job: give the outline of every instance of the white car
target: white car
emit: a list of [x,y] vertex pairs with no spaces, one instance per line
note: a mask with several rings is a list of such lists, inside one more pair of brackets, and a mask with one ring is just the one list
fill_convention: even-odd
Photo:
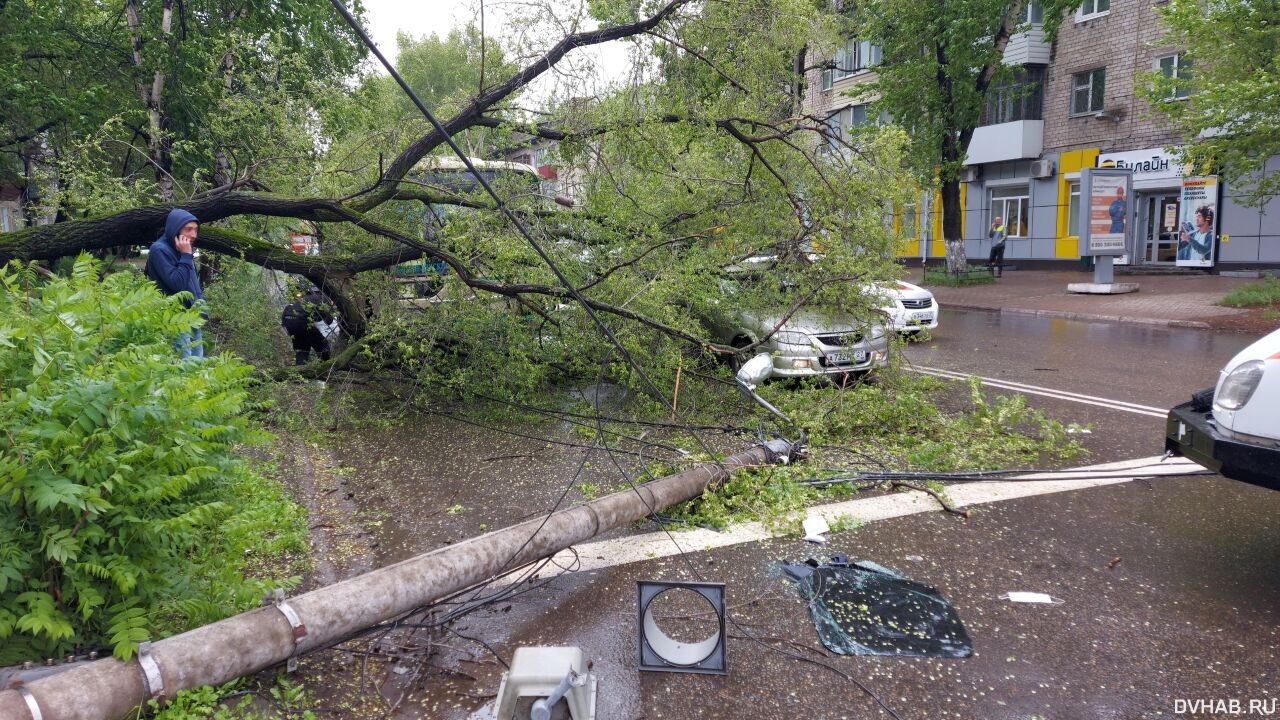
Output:
[[1215,388],[1194,395],[1192,401],[1173,408],[1168,415],[1166,430],[1166,449],[1171,453],[1184,456],[1227,477],[1274,489],[1280,490],[1280,329],[1244,349],[1229,361],[1220,373]]
[[938,326],[939,306],[932,292],[916,285],[902,281],[890,282],[866,288],[868,292],[879,292],[885,299],[885,304],[880,307],[891,318],[893,330],[900,333],[914,334],[923,329],[934,329]]
[[[913,335],[924,329],[935,329],[938,325],[940,308],[932,292],[919,286],[901,280],[862,285],[862,293],[878,296],[880,310],[890,319],[892,332]],[[777,257],[772,255],[750,256],[737,264],[726,268],[726,273],[739,274],[762,270],[773,266],[777,261]],[[821,257],[816,254],[808,254],[810,262],[817,262]]]

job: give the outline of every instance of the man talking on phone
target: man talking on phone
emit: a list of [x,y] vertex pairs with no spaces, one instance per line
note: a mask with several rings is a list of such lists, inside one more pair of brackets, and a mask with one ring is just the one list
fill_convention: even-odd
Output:
[[[184,291],[191,293],[192,298],[183,302],[189,308],[196,302],[203,303],[204,299],[194,263],[193,248],[198,236],[199,221],[192,213],[180,208],[174,208],[168,215],[163,233],[150,247],[144,273],[167,295],[171,296]],[[201,327],[193,327],[190,333],[180,332],[175,344],[182,357],[204,357]]]

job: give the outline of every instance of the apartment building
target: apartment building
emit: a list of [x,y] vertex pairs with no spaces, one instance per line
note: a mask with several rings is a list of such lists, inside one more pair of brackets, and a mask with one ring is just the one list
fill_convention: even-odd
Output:
[[[1008,233],[1006,260],[1024,266],[1079,267],[1079,171],[1090,166],[1126,167],[1133,169],[1133,193],[1127,200],[1127,219],[1133,232],[1128,254],[1120,260],[1135,265],[1179,265],[1178,244],[1184,216],[1181,192],[1189,173],[1165,150],[1183,142],[1135,91],[1147,72],[1183,78],[1192,70],[1178,48],[1163,44],[1164,29],[1158,10],[1162,0],[1087,0],[1063,22],[1055,42],[1048,43],[1039,28],[1043,12],[1034,0],[1024,6],[1024,19],[1031,29],[1010,39],[1003,62],[1016,66],[1013,80],[991,90],[978,128],[968,149],[962,187],[966,249],[970,257],[986,257],[990,245],[986,236],[994,216],[1002,217]],[[1280,198],[1260,210],[1238,203],[1229,184],[1219,184],[1213,208],[1218,237],[1211,255],[1196,266],[1223,269],[1280,266]],[[844,70],[811,71],[806,101],[811,112],[827,117],[835,130],[871,121],[864,105],[847,94],[853,84],[871,79],[878,53],[867,51],[869,63],[848,65]],[[909,239],[901,249],[902,256],[937,259],[944,256],[936,201],[926,217],[909,208],[899,225]],[[850,41],[842,52],[861,51],[865,44]],[[1186,92],[1178,88],[1166,102],[1181,102]],[[1280,171],[1279,157],[1271,162],[1272,171]]]

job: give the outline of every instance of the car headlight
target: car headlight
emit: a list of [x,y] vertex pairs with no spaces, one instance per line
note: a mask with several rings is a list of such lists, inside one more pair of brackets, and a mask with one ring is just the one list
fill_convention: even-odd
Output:
[[1265,363],[1261,360],[1254,360],[1242,364],[1230,372],[1223,382],[1214,403],[1228,410],[1236,410],[1244,406],[1249,400],[1263,377]]

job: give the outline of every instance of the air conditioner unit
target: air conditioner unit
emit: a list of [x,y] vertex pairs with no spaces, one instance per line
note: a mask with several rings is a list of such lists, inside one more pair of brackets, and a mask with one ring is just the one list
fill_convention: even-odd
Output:
[[1054,161],[1051,159],[1043,159],[1031,162],[1029,174],[1031,178],[1038,179],[1048,178],[1053,176],[1055,169]]
[[959,176],[959,181],[963,183],[973,183],[979,181],[982,176],[982,170],[981,166],[967,166],[962,169]]
[[1100,119],[1107,119],[1116,122],[1120,122],[1126,111],[1122,108],[1108,108],[1096,113],[1093,117]]

